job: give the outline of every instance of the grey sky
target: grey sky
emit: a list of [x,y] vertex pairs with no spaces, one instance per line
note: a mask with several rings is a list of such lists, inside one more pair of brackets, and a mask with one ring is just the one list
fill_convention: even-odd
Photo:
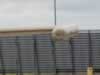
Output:
[[[53,25],[53,0],[0,0],[0,24],[3,25],[33,25],[31,24],[36,25],[44,24],[47,25]],[[57,24],[71,24],[73,23],[83,25],[99,25],[100,23],[100,13],[99,15],[100,11],[100,0],[57,0]]]
[[32,24],[30,25],[35,24],[33,25],[38,24],[48,24],[52,23],[51,21],[52,19],[51,20],[52,13],[51,15],[52,11],[50,13],[50,9],[52,5],[52,4],[50,0],[0,0],[0,24],[5,25],[28,25]]
[[74,23],[82,25],[99,25],[100,24],[99,19],[100,21],[100,3],[99,5],[100,1],[100,0],[58,0],[58,4],[57,2],[58,6],[57,4],[58,14],[56,15],[60,16],[58,18],[58,23],[61,24],[67,24]]

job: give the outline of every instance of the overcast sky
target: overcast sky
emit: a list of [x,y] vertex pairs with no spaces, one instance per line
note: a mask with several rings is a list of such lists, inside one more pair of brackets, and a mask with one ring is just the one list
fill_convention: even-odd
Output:
[[[0,0],[0,25],[43,25],[41,24],[49,25],[53,25],[54,20],[53,9],[53,0]],[[74,24],[72,23],[83,25],[99,25],[100,23],[100,0],[57,0],[57,24],[61,25],[64,24]]]

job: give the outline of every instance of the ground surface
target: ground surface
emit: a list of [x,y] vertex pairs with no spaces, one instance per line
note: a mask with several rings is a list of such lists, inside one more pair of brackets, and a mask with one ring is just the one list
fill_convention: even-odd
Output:
[[[76,72],[75,75],[87,75],[86,72]],[[72,75],[72,73],[70,72],[68,73],[59,73],[56,75]],[[39,75],[55,75],[52,73],[42,73]],[[23,75],[35,75],[37,74],[29,73],[23,73]],[[5,75],[17,75],[14,73],[8,73]],[[96,73],[93,75],[100,75],[100,73]],[[1,73],[0,75],[2,75]],[[20,74],[19,73],[19,75],[20,75]]]

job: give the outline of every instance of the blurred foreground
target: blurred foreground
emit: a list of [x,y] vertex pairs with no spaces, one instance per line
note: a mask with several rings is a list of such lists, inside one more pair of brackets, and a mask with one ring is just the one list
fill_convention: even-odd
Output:
[[[73,72],[61,72],[56,74],[59,75],[87,75],[87,73],[85,72],[76,72],[73,74],[71,73]],[[56,75],[53,73],[41,73],[38,75]],[[39,74],[31,73],[23,73],[23,75],[37,75]],[[16,73],[6,73],[6,75],[17,75]],[[94,73],[94,75],[100,75],[100,73]],[[0,75],[4,75],[2,74],[0,74]],[[18,75],[21,75],[19,73]]]

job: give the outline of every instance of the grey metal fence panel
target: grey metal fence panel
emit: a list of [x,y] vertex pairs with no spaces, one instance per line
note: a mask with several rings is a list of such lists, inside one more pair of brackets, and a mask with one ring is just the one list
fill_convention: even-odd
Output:
[[[88,32],[85,31],[85,33],[80,33],[80,35],[76,37],[72,38],[72,42],[70,41],[58,41],[54,43],[54,45],[52,45],[51,35],[50,34],[40,35],[23,36],[17,37],[4,37],[0,38],[0,51],[2,51],[1,54],[3,56],[0,56],[0,72],[20,72],[20,75],[24,75],[21,73],[26,72],[48,72],[65,71],[72,71],[73,67],[75,68],[75,71],[86,71],[87,68],[89,63],[89,39]],[[91,40],[92,52],[93,56],[92,57],[93,65],[95,69],[100,69],[100,35],[99,31],[91,31]],[[71,46],[73,46],[73,50],[71,50]],[[73,57],[71,52],[71,51],[73,51]],[[53,54],[54,52],[52,51],[55,51],[55,54]],[[5,75],[5,74],[6,73],[2,74]],[[37,74],[39,75],[39,73]],[[71,45],[72,44],[74,45]],[[4,60],[1,60],[2,59]],[[20,71],[21,70],[23,71]]]

